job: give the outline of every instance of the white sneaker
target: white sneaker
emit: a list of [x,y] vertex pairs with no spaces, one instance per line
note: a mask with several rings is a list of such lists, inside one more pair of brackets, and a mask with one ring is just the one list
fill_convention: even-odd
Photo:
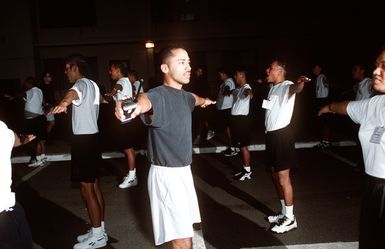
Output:
[[285,216],[281,213],[277,213],[279,214],[268,216],[267,215],[266,219],[270,224],[277,223],[279,223],[277,222]]
[[132,177],[131,178],[128,174],[127,176],[125,176],[121,184],[119,184],[119,188],[123,188],[121,189],[132,187],[137,185],[138,183],[138,181],[136,176]]
[[107,242],[105,238],[104,234],[102,234],[98,236],[91,234],[91,236],[87,237],[85,240],[74,245],[73,249],[92,249],[99,248],[103,247],[107,245]]
[[[86,240],[87,239],[92,236],[92,231],[91,229],[87,231],[87,233],[77,236],[77,240],[78,242],[82,242]],[[105,238],[106,242],[108,242],[108,236],[105,230],[104,229],[103,234]]]
[[234,177],[234,178],[238,180],[243,181],[247,179],[251,179],[251,177],[252,171],[242,170],[244,171],[235,174]]
[[208,140],[212,139],[215,135],[215,132],[213,130],[209,130],[207,134],[206,140],[207,139]]
[[296,219],[294,216],[293,219],[290,219],[286,216],[282,217],[275,226],[271,228],[271,231],[275,233],[285,233],[297,228],[297,224]]
[[36,167],[43,166],[45,162],[42,160],[32,159],[28,165],[28,167]]

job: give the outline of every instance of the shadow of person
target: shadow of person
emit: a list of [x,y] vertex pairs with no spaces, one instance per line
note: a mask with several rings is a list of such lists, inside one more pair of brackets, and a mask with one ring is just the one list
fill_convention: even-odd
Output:
[[[33,242],[45,249],[65,249],[72,248],[75,243],[77,243],[76,238],[79,234],[85,233],[89,227],[85,221],[64,208],[44,198],[36,191],[25,182],[21,184],[18,184],[15,190],[18,202],[24,207],[28,223],[31,229]],[[110,237],[108,244],[105,248],[114,248],[109,244],[117,241],[116,239]]]

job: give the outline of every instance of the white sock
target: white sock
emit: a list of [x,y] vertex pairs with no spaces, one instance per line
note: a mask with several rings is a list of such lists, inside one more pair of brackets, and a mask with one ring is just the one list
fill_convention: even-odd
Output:
[[105,231],[105,225],[104,221],[101,221],[102,232],[103,231]]
[[294,220],[293,207],[295,206],[291,205],[293,206],[286,206],[286,215],[285,213],[286,217],[287,217],[292,220],[293,218]]
[[243,166],[246,171],[249,172],[251,171],[251,167],[249,166]]
[[281,212],[284,216],[286,214],[286,210],[285,201],[282,199],[280,199],[281,208]]
[[37,161],[41,161],[42,159],[42,155],[37,155],[36,157]]
[[132,169],[134,170],[129,170],[128,176],[132,178],[134,178],[136,175],[136,168]]
[[102,227],[101,226],[99,227],[94,228],[96,227],[92,227],[92,234],[96,236],[102,235],[103,233]]

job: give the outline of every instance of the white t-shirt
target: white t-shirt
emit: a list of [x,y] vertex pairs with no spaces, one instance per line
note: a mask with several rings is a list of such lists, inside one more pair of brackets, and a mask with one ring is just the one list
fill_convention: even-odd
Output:
[[26,91],[25,105],[24,110],[24,117],[28,119],[34,118],[40,115],[44,115],[42,103],[43,103],[43,95],[42,91],[38,88],[34,87]]
[[15,205],[15,194],[11,191],[12,179],[11,154],[12,149],[14,144],[15,137],[13,131],[9,129],[4,122],[0,121],[0,135],[1,139],[0,146],[0,212],[6,210]]
[[[384,134],[385,118],[385,95],[379,95],[365,100],[357,101],[353,101],[348,104],[347,109],[348,114],[354,122],[360,124],[359,135],[365,166],[365,170],[366,174],[379,178],[385,179],[385,138]],[[379,135],[377,141],[373,140],[373,135]],[[376,127],[381,132],[375,134]]]
[[232,95],[234,96],[234,102],[231,111],[231,115],[235,116],[240,115],[248,115],[249,113],[250,101],[251,97],[249,96],[245,96],[244,94],[246,90],[247,89],[251,89],[250,85],[246,83],[244,85],[234,90]]
[[120,89],[114,97],[113,97],[115,101],[118,101],[124,99],[128,97],[128,98],[132,98],[133,94],[132,87],[131,83],[127,77],[122,77],[124,78],[119,79],[116,84],[118,84],[122,86],[122,90],[120,92]]
[[[135,89],[134,91],[133,89],[133,93],[135,94],[136,97],[137,93],[137,88],[138,90],[141,83],[138,79],[137,81],[134,82],[133,85]],[[143,89],[143,81],[142,84],[140,88],[139,93],[143,93],[144,92]]]
[[369,78],[365,78],[357,84],[358,88],[357,86],[356,100],[361,100],[370,98],[372,95],[372,80]]
[[96,83],[86,78],[81,79],[77,80],[71,89],[76,91],[79,97],[79,99],[72,101],[73,105],[72,110],[72,130],[75,135],[88,134],[95,134],[99,132],[97,123],[99,112],[100,94],[99,89]]
[[277,130],[285,127],[290,124],[294,108],[295,98],[295,94],[292,95],[290,99],[288,98],[290,85],[294,84],[292,81],[286,80],[281,83],[271,86],[268,96],[268,99],[263,101],[262,108],[266,109],[265,116],[265,124],[266,132]]
[[324,98],[328,97],[329,93],[329,88],[327,82],[326,83],[327,79],[326,76],[323,74],[321,74],[317,76],[316,81],[316,98]]
[[218,110],[222,110],[232,108],[233,104],[233,95],[231,94],[227,96],[225,95],[224,94],[225,87],[228,86],[230,91],[234,89],[235,89],[235,84],[232,78],[227,78],[227,79],[223,81],[219,88],[219,90],[216,102],[216,106]]

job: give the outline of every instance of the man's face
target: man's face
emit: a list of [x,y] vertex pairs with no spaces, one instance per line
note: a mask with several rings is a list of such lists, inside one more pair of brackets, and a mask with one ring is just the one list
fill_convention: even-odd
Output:
[[383,93],[385,93],[385,51],[383,51],[378,57],[375,63],[375,69],[373,72],[373,76],[372,80],[373,84],[373,88],[377,91]]
[[44,77],[44,82],[45,84],[49,84],[52,82],[52,78],[53,79],[51,74],[50,73],[46,73]]
[[116,67],[113,65],[112,64],[109,71],[111,78],[111,79],[115,80],[119,80],[121,77],[120,69]]
[[267,79],[266,77],[267,82],[272,83],[277,83],[279,75],[283,73],[283,68],[278,65],[276,61],[274,61],[266,71],[267,75]]
[[71,83],[75,83],[77,79],[77,66],[75,65],[66,64],[65,67],[65,73],[70,84]]
[[245,76],[244,73],[238,71],[237,70],[234,76],[234,77],[236,84],[241,85],[242,85],[242,84],[244,81]]
[[182,85],[187,84],[190,82],[191,67],[190,66],[190,59],[187,52],[183,49],[176,49],[172,50],[173,55],[175,55],[168,58],[166,63],[162,65],[162,70],[166,75],[168,79]]

